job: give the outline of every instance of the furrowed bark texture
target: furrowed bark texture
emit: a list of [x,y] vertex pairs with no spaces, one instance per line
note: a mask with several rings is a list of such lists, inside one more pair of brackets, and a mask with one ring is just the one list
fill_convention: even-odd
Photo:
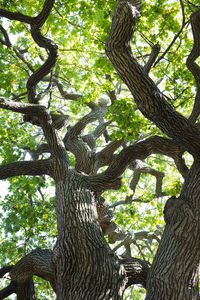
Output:
[[192,50],[187,59],[186,63],[188,68],[193,75],[195,79],[197,87],[197,91],[196,93],[195,100],[192,112],[189,119],[193,122],[195,123],[200,113],[200,68],[196,62],[195,63],[196,59],[200,56],[200,10],[198,10],[198,11],[192,14],[190,19],[191,21],[192,30],[193,34],[193,38],[194,42]]
[[199,212],[200,194],[200,166],[199,162],[195,162],[189,173],[188,177],[185,182],[183,190],[179,198],[171,197],[167,202],[164,210],[164,214],[166,223],[166,227],[164,232],[156,255],[154,259],[147,283],[147,294],[146,299],[155,300],[159,299],[186,300],[200,299],[199,292],[199,274],[200,252],[200,242],[199,238],[200,226]]
[[164,132],[186,148],[189,152],[195,156],[199,156],[200,154],[199,148],[200,140],[200,136],[198,130],[186,119],[182,115],[175,111],[171,105],[167,102],[155,84],[147,74],[144,68],[135,59],[131,50],[131,41],[135,28],[136,22],[140,15],[140,13],[137,9],[138,4],[141,1],[136,1],[120,1],[114,13],[110,34],[106,46],[106,52],[113,65],[124,82],[126,83],[130,90],[138,107],[145,117],[146,117],[153,122]]
[[125,269],[119,262],[118,258],[116,257],[108,246],[104,238],[97,219],[96,207],[94,194],[88,188],[81,175],[72,171],[68,173],[68,178],[64,178],[56,184],[56,202],[58,229],[58,240],[54,252],[54,260],[57,270],[57,279],[56,287],[58,300],[65,299],[75,300],[82,299],[122,299],[122,295],[126,284]]
[[[170,198],[167,202],[164,212],[166,227],[151,269],[148,276],[147,285],[147,293],[146,300],[156,300],[160,299],[165,300],[200,299],[198,290],[200,251],[199,233],[200,229],[199,211],[200,195],[200,165],[196,158],[193,166],[186,178],[183,190],[179,198]],[[113,18],[112,26],[109,38],[107,42],[106,49],[107,54],[122,79],[127,85],[132,93],[136,103],[141,112],[150,120],[154,122],[160,129],[191,153],[195,158],[199,157],[200,151],[199,145],[200,137],[199,133],[190,122],[172,108],[162,95],[154,83],[146,73],[144,69],[133,56],[130,45],[136,22],[140,15],[138,9],[140,1],[125,1],[121,0],[117,6]],[[194,16],[199,18],[199,13]]]

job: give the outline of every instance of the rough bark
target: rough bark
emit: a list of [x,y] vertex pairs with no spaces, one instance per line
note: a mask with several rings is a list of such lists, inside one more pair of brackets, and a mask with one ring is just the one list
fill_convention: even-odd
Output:
[[148,262],[140,260],[141,259],[131,258],[121,258],[120,261],[120,263],[122,263],[126,271],[126,275],[128,279],[128,280],[126,283],[126,287],[130,286],[133,284],[141,284],[145,289],[146,287],[146,281],[148,273],[150,268],[150,264]]
[[[166,227],[151,269],[148,276],[146,300],[169,299],[199,299],[198,283],[199,277],[199,264],[200,260],[199,239],[199,231],[200,227],[199,218],[199,191],[200,165],[196,160],[186,178],[185,184],[179,199],[173,198],[168,200],[164,211]],[[181,115],[175,111],[165,99],[142,67],[133,56],[130,45],[136,22],[140,15],[140,1],[129,0],[127,1],[120,1],[116,8],[113,18],[112,26],[106,49],[107,54],[117,71],[132,93],[136,103],[141,112],[149,119],[155,123],[161,130],[171,137],[196,157],[199,157],[199,140],[200,136],[191,123]],[[191,54],[188,59],[188,64],[197,82],[198,89],[194,108],[196,112],[191,114],[191,120],[194,121],[198,115],[199,97],[199,89],[198,85],[199,79],[199,67],[193,62],[199,55],[199,22],[199,12],[192,15],[192,20],[194,39],[195,45]],[[113,167],[111,163],[111,173]]]
[[146,300],[166,299],[179,300],[184,299],[188,300],[195,299],[200,299],[199,292],[199,275],[200,253],[200,248],[199,233],[200,229],[199,210],[198,208],[200,200],[200,166],[199,162],[195,162],[188,175],[182,192],[179,198],[172,197],[167,201],[164,212],[166,225],[157,253],[155,257],[148,278]]
[[192,30],[193,34],[194,42],[192,50],[187,59],[186,63],[189,70],[190,70],[194,77],[196,82],[197,88],[197,92],[195,98],[195,100],[192,112],[189,119],[194,123],[195,123],[200,113],[200,68],[196,62],[195,61],[200,55],[200,10],[198,10],[198,11],[192,14],[190,19],[191,19]]
[[[102,121],[108,108],[88,103],[92,111],[69,130],[63,141],[54,125],[52,116],[45,107],[37,104],[39,99],[36,93],[36,85],[46,75],[50,72],[57,58],[57,46],[51,41],[43,37],[40,32],[40,28],[48,16],[52,8],[54,1],[46,0],[41,13],[36,17],[32,18],[19,13],[13,13],[0,9],[0,15],[12,19],[30,24],[33,38],[39,46],[49,50],[49,56],[47,60],[29,79],[27,84],[29,104],[12,101],[0,97],[0,107],[36,117],[43,130],[48,146],[48,150],[51,154],[51,159],[44,161],[20,162],[0,167],[0,179],[21,175],[35,175],[48,174],[54,178],[56,185],[56,206],[58,233],[57,243],[53,251],[37,249],[20,260],[11,270],[11,283],[0,295],[8,295],[12,292],[17,293],[19,299],[30,300],[35,298],[34,288],[32,278],[34,274],[49,281],[56,292],[58,300],[72,299],[122,299],[124,289],[132,284],[139,283],[146,287],[146,280],[149,269],[148,263],[134,259],[123,259],[116,256],[106,243],[98,219],[96,207],[99,195],[102,191],[112,188],[119,188],[121,181],[120,177],[128,165],[135,159],[143,159],[153,153],[160,153],[172,157],[182,175],[186,177],[185,185],[179,199],[169,199],[164,210],[166,225],[165,231],[148,278],[147,287],[147,299],[199,299],[198,290],[198,269],[200,257],[199,243],[199,221],[200,165],[196,160],[189,174],[181,154],[185,149],[191,152],[195,157],[199,157],[200,134],[197,128],[181,115],[176,112],[165,99],[148,75],[150,69],[158,54],[159,48],[154,48],[148,64],[143,68],[132,55],[130,44],[136,21],[140,15],[141,1],[120,1],[116,9],[111,30],[106,49],[108,55],[119,74],[130,89],[139,108],[145,116],[171,137],[174,141],[155,136],[135,144],[122,150],[119,155],[113,155],[114,151],[121,145],[123,141],[116,141],[110,144],[103,150],[95,155],[91,155],[95,145],[96,138],[103,133],[107,125]],[[82,130],[91,122],[96,120],[100,123],[97,129],[92,135],[81,137]],[[76,169],[90,175],[83,175],[71,169],[66,152],[66,148],[75,154],[77,160]],[[95,175],[99,167],[110,164],[106,171],[100,174]],[[191,56],[188,61],[192,73],[196,56]],[[63,88],[58,84],[59,89],[64,96]],[[6,43],[6,34],[3,35]],[[161,193],[159,184],[158,193]]]
[[57,276],[56,287],[58,299],[65,299],[66,295],[70,299],[122,299],[122,297],[126,282],[125,270],[122,264],[120,265],[118,259],[108,246],[105,240],[97,219],[95,200],[95,196],[93,192],[87,189],[87,186],[83,179],[82,175],[76,173],[73,171],[68,174],[68,178],[62,180],[56,184],[56,204],[58,231],[58,238],[56,246],[54,250],[54,262],[56,266],[56,272]]
[[137,7],[141,1],[136,1],[120,1],[115,10],[110,33],[106,46],[106,52],[113,65],[124,82],[126,83],[130,90],[138,107],[145,117],[146,117],[154,123],[165,133],[187,149],[192,154],[195,156],[199,156],[199,150],[200,136],[198,130],[184,117],[173,109],[173,108],[166,100],[155,84],[135,58],[131,50],[131,41],[135,28],[136,22],[140,15],[140,11],[138,11]]

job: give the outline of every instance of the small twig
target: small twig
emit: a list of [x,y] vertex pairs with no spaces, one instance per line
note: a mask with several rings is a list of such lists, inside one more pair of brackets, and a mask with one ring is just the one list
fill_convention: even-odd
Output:
[[154,67],[163,59],[166,54],[174,44],[177,39],[182,32],[184,28],[190,21],[187,21],[186,23],[185,19],[185,15],[184,8],[182,1],[180,0],[182,12],[183,18],[182,24],[181,28],[177,34],[176,33],[172,41],[165,51],[164,52],[157,60],[154,64]]

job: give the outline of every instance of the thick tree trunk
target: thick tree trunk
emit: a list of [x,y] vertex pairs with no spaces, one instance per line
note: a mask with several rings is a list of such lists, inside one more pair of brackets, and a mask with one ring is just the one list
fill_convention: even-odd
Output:
[[148,277],[146,300],[156,300],[160,299],[165,300],[193,300],[200,299],[199,292],[199,274],[200,252],[200,241],[199,237],[200,229],[199,211],[200,193],[200,166],[199,162],[194,164],[187,178],[182,192],[179,198],[172,197],[167,201],[164,212],[166,224],[166,227],[156,255],[153,262],[151,270]]
[[82,299],[86,300],[97,299],[122,299],[123,292],[126,284],[124,268],[108,246],[105,240],[97,219],[95,196],[93,192],[88,189],[82,175],[71,171],[66,179],[57,183],[56,188],[57,204],[58,240],[54,252],[54,261],[57,269],[56,276],[56,287],[58,300],[65,299],[75,300]]
[[[188,176],[181,194],[178,200],[174,197],[168,200],[164,210],[165,215],[166,227],[150,272],[149,271],[147,286],[147,300],[187,300],[200,299],[198,288],[200,253],[200,241],[199,237],[200,229],[199,213],[200,193],[200,164],[195,162]],[[134,57],[131,48],[131,41],[135,28],[136,22],[140,15],[141,9],[141,0],[123,0],[118,3],[114,14],[109,38],[106,45],[106,52],[113,65],[122,79],[128,86],[140,111],[163,131],[190,152],[195,158],[199,157],[199,153],[200,138],[199,131],[185,118],[174,110],[161,93],[149,76],[147,75],[145,67],[141,66]],[[195,24],[198,33],[199,26]]]

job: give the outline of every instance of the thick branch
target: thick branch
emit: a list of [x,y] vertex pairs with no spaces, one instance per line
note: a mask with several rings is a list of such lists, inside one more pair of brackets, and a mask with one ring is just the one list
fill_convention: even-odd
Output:
[[20,283],[16,284],[16,288],[17,300],[36,300],[36,295],[34,286],[34,282],[32,277],[30,277],[24,282],[18,282]]
[[17,287],[15,283],[15,282],[12,281],[9,285],[1,290],[0,291],[0,300],[4,299],[8,297],[12,294],[17,292]]
[[106,47],[106,53],[117,71],[130,90],[138,107],[145,117],[146,117],[153,122],[165,133],[187,149],[192,154],[195,156],[200,156],[199,148],[200,140],[200,136],[197,129],[186,119],[182,115],[175,111],[171,105],[167,102],[162,94],[151,79],[133,56],[130,45],[136,22],[139,17],[139,13],[134,4],[139,2],[138,1],[131,1],[120,1],[116,8],[113,18],[111,32]]
[[46,113],[46,109],[45,106],[32,104],[22,103],[10,100],[6,98],[2,97],[0,97],[0,106],[1,108],[10,110],[16,112],[24,114],[28,114],[38,116],[38,114],[41,118],[41,115]]
[[64,138],[63,141],[67,150],[71,151],[75,155],[76,159],[76,171],[83,172],[87,174],[95,174],[99,167],[98,160],[98,153],[96,156],[93,150],[96,145],[96,139],[102,134],[106,127],[110,122],[100,124],[95,131],[88,135],[82,137],[80,136],[85,127],[90,123],[97,120],[101,123],[101,121],[104,117],[107,111],[107,108],[95,104],[90,102],[92,111],[88,114],[79,120],[74,126],[69,129]]
[[31,17],[24,15],[20,13],[12,12],[2,9],[0,9],[0,16],[3,17],[4,17],[11,20],[15,20],[27,23],[28,24],[32,24],[34,21],[35,20]]
[[24,161],[16,162],[9,164],[1,166],[0,167],[0,179],[4,179],[16,176],[26,175],[33,176],[37,176],[44,175],[44,174],[52,176],[51,167],[51,160],[38,160],[36,161]]
[[40,27],[37,23],[37,25],[32,25],[31,28],[31,33],[34,40],[39,46],[48,50],[48,58],[42,66],[31,75],[27,82],[27,86],[28,98],[30,103],[38,103],[39,99],[38,98],[37,100],[35,88],[36,90],[36,85],[41,81],[43,77],[50,73],[50,72],[54,66],[57,60],[58,54],[58,46],[51,40],[42,36],[41,32],[40,31]]
[[64,145],[61,140],[58,134],[57,135],[57,130],[54,128],[53,123],[51,116],[51,115],[45,107],[41,105],[35,104],[19,103],[21,102],[12,101],[2,97],[0,97],[0,107],[6,109],[16,112],[27,114],[32,116],[36,116],[39,120],[44,132],[47,141],[51,152],[54,157],[58,157],[63,159],[64,161],[68,163],[68,158],[65,149]]
[[30,278],[34,275],[38,276],[50,282],[53,288],[55,289],[55,271],[54,266],[52,260],[52,251],[50,250],[37,248],[37,249],[33,251],[21,259],[13,268],[10,273],[11,279],[17,283],[18,285],[21,283],[25,283]]
[[[162,154],[171,157],[175,160],[177,159],[177,154],[179,157],[180,149],[175,142],[158,136],[153,136],[145,140],[137,143],[122,150],[115,158],[105,172],[97,175],[91,176],[86,177],[86,180],[91,187],[96,190],[104,190],[112,188],[119,188],[120,184],[120,177],[128,165],[134,160],[138,159],[142,160],[152,154]],[[188,168],[185,166],[186,170]]]
[[0,278],[2,278],[6,273],[10,272],[13,266],[14,265],[8,265],[10,266],[6,266],[0,269]]
[[141,284],[145,289],[146,285],[146,282],[148,273],[150,269],[150,264],[146,261],[141,260],[136,258],[119,258],[120,263],[124,266],[126,273],[126,274],[128,281],[126,284],[126,288],[133,284]]
[[197,87],[197,93],[196,93],[194,106],[191,114],[189,118],[193,123],[195,123],[200,113],[200,68],[196,62],[195,64],[195,60],[200,56],[200,10],[198,10],[198,11],[192,14],[191,17],[191,21],[193,36],[194,42],[192,50],[187,59],[187,66],[193,75],[196,81]]
[[106,147],[96,154],[97,155],[98,163],[99,167],[102,166],[108,165],[111,161],[113,159],[113,155],[116,150],[123,144],[123,140],[115,140],[107,145]]
[[85,135],[82,137],[83,141],[87,143],[91,150],[94,150],[96,147],[96,140],[105,132],[106,128],[111,122],[112,121],[107,121],[109,122],[99,124],[94,131],[86,135]]
[[94,105],[91,112],[90,113],[86,115],[77,122],[70,131],[70,133],[71,137],[75,137],[79,136],[85,127],[90,123],[97,120],[102,117],[104,117],[107,111],[107,108],[105,107],[101,107],[97,105]]
[[42,10],[38,16],[36,17],[34,17],[35,23],[37,23],[38,28],[39,27],[43,26],[43,25],[47,19],[50,14],[55,2],[55,0],[45,0],[45,2],[43,6]]

